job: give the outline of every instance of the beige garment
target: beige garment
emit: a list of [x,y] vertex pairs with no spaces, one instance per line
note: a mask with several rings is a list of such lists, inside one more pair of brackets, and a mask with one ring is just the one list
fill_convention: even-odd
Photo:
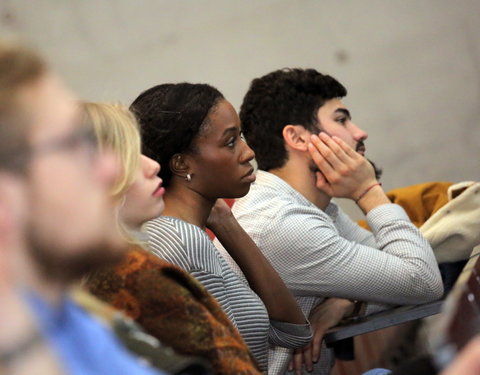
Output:
[[453,262],[465,259],[469,257],[474,247],[480,244],[480,183],[476,182],[462,182],[451,186],[448,188],[448,197],[449,201],[429,218],[420,228],[421,232],[430,243],[433,249],[438,262]]

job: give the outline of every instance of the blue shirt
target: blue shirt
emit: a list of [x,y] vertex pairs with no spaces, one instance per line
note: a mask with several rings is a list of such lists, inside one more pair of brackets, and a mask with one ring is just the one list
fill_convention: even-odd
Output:
[[25,296],[38,320],[42,332],[49,341],[60,359],[63,366],[70,375],[159,375],[160,373],[143,364],[126,350],[107,327],[102,325],[70,299],[65,297],[57,309],[49,305],[38,296],[30,292]]

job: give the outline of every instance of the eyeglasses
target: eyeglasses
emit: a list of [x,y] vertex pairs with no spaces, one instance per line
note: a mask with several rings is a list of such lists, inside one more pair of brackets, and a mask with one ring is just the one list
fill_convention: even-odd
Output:
[[[69,134],[57,139],[53,139],[30,147],[16,147],[12,145],[13,149],[4,150],[0,150],[0,160],[2,160],[2,167],[12,171],[25,172],[28,163],[32,158],[44,155],[53,152],[70,152],[83,153],[89,160],[93,159],[98,149],[97,138],[92,127],[81,126]],[[15,148],[15,152],[11,151]]]
[[84,126],[82,126],[71,133],[61,138],[53,139],[32,147],[28,150],[27,155],[28,158],[39,156],[53,152],[76,151],[86,151],[89,155],[93,156],[98,149],[97,137],[92,129]]

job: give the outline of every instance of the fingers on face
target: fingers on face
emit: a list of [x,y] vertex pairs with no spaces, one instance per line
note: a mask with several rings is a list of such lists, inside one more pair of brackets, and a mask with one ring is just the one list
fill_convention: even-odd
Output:
[[323,133],[320,133],[319,136],[313,135],[311,138],[311,142],[315,147],[323,158],[329,162],[333,167],[338,163],[338,157],[336,153],[339,149],[339,147],[330,137]]
[[311,141],[320,151],[325,158],[328,155],[334,155],[340,160],[344,162],[348,161],[349,158],[353,158],[355,159],[359,157],[359,154],[350,146],[344,141],[340,138],[336,136],[330,136],[325,133],[321,133],[317,136],[312,134]]
[[326,184],[328,184],[328,182],[326,178],[323,174],[322,172],[318,171],[316,173],[315,171],[316,185],[318,186],[322,186]]
[[334,136],[333,135],[332,140],[337,143],[338,146],[342,149],[345,154],[346,155],[351,158],[357,158],[359,155],[356,151],[340,138],[336,136]]
[[317,167],[326,175],[330,173],[332,173],[333,169],[332,165],[329,162],[324,156],[319,149],[318,145],[314,143],[310,143],[308,146],[308,149],[312,158],[312,159]]
[[[313,158],[312,150],[313,151],[317,150],[318,154],[324,159],[328,162],[333,169],[338,170],[342,168],[351,161],[351,157],[352,158],[348,152],[352,151],[355,155],[355,153],[347,144],[340,139],[336,137],[333,138],[324,133],[320,133],[319,136],[312,135],[311,140],[311,144],[313,145],[313,149],[309,148]],[[317,155],[317,159],[320,157]]]
[[319,138],[324,145],[322,149],[322,153],[327,159],[331,163],[336,167],[340,163],[345,163],[349,161],[349,157],[344,150],[344,146],[348,148],[348,145],[339,138],[337,137],[331,137],[324,133],[320,133]]

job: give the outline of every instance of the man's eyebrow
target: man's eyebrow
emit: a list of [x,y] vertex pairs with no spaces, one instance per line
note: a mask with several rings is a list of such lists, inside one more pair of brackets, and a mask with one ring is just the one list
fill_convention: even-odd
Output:
[[345,108],[339,108],[335,110],[335,113],[341,113],[345,115],[349,118],[351,119],[351,115],[349,111]]

